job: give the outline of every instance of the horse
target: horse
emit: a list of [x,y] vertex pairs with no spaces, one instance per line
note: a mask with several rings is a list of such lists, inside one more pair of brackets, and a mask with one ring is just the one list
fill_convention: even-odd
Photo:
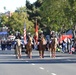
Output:
[[32,37],[30,37],[29,36],[28,41],[26,45],[26,49],[25,53],[27,54],[29,58],[32,58]]
[[44,58],[44,51],[46,47],[46,42],[44,38],[45,37],[42,37],[39,43],[39,54],[40,58]]
[[57,38],[53,37],[55,38],[51,38],[51,40],[49,44],[50,57],[55,58],[56,57],[56,53],[57,43]]
[[17,58],[20,59],[21,57],[21,40],[20,39],[16,39],[16,48],[15,53]]

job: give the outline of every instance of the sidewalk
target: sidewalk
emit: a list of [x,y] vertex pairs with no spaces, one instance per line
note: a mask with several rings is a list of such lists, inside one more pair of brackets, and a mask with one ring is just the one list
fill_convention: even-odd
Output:
[[14,49],[8,50],[7,49],[3,50],[0,49],[0,55],[10,55],[8,54],[13,55],[14,55]]

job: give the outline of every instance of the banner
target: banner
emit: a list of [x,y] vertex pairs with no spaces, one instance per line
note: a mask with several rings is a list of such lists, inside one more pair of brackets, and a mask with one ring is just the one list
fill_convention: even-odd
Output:
[[72,35],[61,35],[59,39],[60,42],[64,41],[62,40],[67,40],[67,38],[72,39]]

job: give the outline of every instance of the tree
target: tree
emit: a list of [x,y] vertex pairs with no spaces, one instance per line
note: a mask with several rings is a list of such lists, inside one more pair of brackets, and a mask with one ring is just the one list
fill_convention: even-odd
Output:
[[27,14],[29,15],[28,18],[28,19],[34,23],[35,26],[36,24],[36,20],[37,18],[37,22],[40,28],[39,29],[41,28],[41,17],[39,11],[41,10],[39,9],[42,4],[42,1],[44,0],[38,0],[34,3],[32,4],[27,0],[26,1]]
[[[49,28],[56,31],[60,30],[60,29],[64,24],[65,26],[65,27],[67,30],[73,27],[73,26],[76,21],[76,16],[75,18],[76,14],[76,8],[75,10],[76,6],[76,0],[53,0],[47,1],[49,0],[43,0],[43,3],[40,9],[40,13],[42,18],[42,23],[46,24],[48,28]],[[46,8],[46,12],[45,10]]]
[[1,19],[1,21],[2,27],[3,25],[8,26],[8,17],[6,15],[2,14]]
[[28,15],[25,7],[20,7],[19,9],[18,7],[16,11],[15,9],[15,13],[14,11],[11,17],[10,17],[5,14],[3,14],[0,16],[2,25],[4,25],[8,27],[8,32],[11,33],[9,32],[14,33],[16,33],[14,32],[19,31],[23,36],[24,23],[26,23],[26,28],[28,33],[29,32],[33,34],[34,32],[34,26],[33,22],[32,22],[28,20]]
[[24,8],[22,7],[20,8],[14,12],[12,16],[10,17],[9,18],[9,26],[11,30],[18,31],[22,34],[23,34],[24,22],[26,22],[26,27],[28,33],[30,31],[32,34],[34,30],[34,24],[30,21],[28,19],[27,12],[26,14],[25,7]]

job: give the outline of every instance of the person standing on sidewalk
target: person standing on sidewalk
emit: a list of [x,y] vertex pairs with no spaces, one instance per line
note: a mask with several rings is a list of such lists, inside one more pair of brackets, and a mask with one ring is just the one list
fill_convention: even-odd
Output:
[[7,50],[11,50],[11,44],[12,42],[9,38],[7,41]]
[[70,55],[71,51],[71,39],[69,38],[67,38],[67,49]]
[[1,41],[1,49],[4,50],[5,50],[6,44],[5,40],[3,38]]
[[67,48],[67,44],[63,39],[62,46],[62,52],[65,53]]

